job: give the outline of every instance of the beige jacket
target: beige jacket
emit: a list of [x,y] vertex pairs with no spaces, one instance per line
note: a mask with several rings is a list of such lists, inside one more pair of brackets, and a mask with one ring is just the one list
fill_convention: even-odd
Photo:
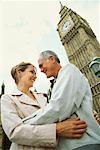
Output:
[[56,124],[38,125],[23,124],[23,118],[27,117],[41,108],[45,106],[47,102],[45,96],[44,98],[43,94],[36,94],[35,92],[36,101],[33,100],[25,94],[21,92],[17,89],[16,92],[12,92],[11,94],[6,94],[2,96],[1,101],[1,119],[3,128],[5,132],[9,138],[12,142],[12,144],[10,150],[50,150],[54,150],[56,145]]

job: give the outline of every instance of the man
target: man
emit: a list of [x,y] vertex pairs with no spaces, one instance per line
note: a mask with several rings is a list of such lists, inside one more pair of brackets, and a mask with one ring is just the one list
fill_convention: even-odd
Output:
[[45,51],[41,53],[38,61],[41,72],[45,73],[47,77],[47,78],[54,77],[56,82],[52,90],[52,94],[49,103],[44,109],[40,109],[37,113],[32,115],[32,120],[30,117],[30,120],[25,120],[26,123],[36,124],[40,124],[51,123],[61,121],[67,118],[79,117],[84,120],[88,123],[88,127],[87,131],[83,137],[79,140],[73,139],[75,140],[69,140],[64,138],[60,138],[58,143],[57,150],[71,150],[75,149],[80,150],[84,150],[89,149],[94,150],[99,150],[100,138],[100,130],[99,126],[96,122],[92,114],[92,109],[91,104],[92,96],[91,92],[90,87],[87,80],[83,74],[73,65],[69,63],[64,67],[61,67],[59,58],[58,57],[54,52],[50,51]]

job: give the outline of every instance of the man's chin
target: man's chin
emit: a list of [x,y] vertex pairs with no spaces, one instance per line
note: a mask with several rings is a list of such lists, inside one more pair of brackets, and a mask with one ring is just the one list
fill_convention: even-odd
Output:
[[49,75],[46,75],[47,78],[51,78],[53,76]]
[[49,78],[51,77],[47,76],[45,77]]

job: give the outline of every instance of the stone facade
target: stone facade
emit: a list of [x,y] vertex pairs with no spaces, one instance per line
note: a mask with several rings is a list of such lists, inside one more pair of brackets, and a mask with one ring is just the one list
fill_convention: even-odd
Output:
[[96,38],[96,37],[91,28],[85,19],[84,19],[75,12],[65,6],[64,7],[61,3],[61,9],[59,13],[60,15],[60,21],[59,21],[57,30],[59,34],[61,41],[65,49],[68,56],[70,62],[76,65],[80,70],[88,79],[90,84],[93,96],[94,109],[100,114],[100,78],[99,78],[93,74],[89,68],[89,65],[93,58],[96,57],[100,57],[100,46]]

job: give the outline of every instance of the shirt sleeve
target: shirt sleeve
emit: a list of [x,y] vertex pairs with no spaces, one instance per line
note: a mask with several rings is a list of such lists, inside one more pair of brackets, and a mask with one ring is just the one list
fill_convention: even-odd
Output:
[[15,107],[15,105],[13,101],[12,102],[8,95],[3,95],[1,99],[1,119],[3,128],[9,139],[13,142],[18,144],[30,146],[37,147],[55,147],[56,145],[56,124],[37,125],[24,124],[21,118],[19,117]]
[[24,120],[25,123],[29,122],[31,124],[40,124],[51,123],[64,120],[65,119],[70,117],[73,112],[73,108],[76,106],[79,107],[85,94],[86,89],[85,86],[86,85],[82,85],[83,83],[82,78],[83,80],[83,76],[80,73],[78,69],[74,66],[69,64],[66,68],[62,69],[58,76],[57,80],[52,91],[52,95],[49,104],[42,109],[39,110],[37,114],[36,114],[32,116],[31,114],[31,118],[26,118],[28,119]]

